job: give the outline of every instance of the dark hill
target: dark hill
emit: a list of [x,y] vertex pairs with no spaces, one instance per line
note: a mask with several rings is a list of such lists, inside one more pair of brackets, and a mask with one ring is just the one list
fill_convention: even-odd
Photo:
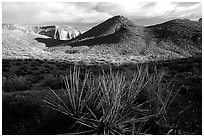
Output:
[[129,54],[140,55],[141,49],[142,51],[141,47],[144,47],[145,43],[145,28],[137,25],[131,20],[122,16],[115,16],[96,26],[91,29],[78,37],[77,37],[71,41],[65,44],[64,45],[64,46],[68,45],[75,46],[80,46],[84,45],[93,47],[90,51],[91,52],[103,54],[110,54],[108,53],[115,54],[125,55]]
[[[169,21],[164,23],[146,27],[139,26],[131,20],[122,16],[115,16],[96,26],[71,41],[69,41],[65,44],[63,44],[65,52],[66,52],[66,46],[90,46],[88,53],[107,54],[130,55],[143,56],[157,58],[164,57],[165,59],[168,58],[188,57],[200,54],[202,53],[201,40],[202,32],[202,28],[201,23],[195,21],[191,21],[187,19],[177,19]],[[52,51],[53,51],[55,47],[52,47]],[[61,47],[60,50],[64,50]]]
[[195,21],[192,21],[188,19],[176,19],[164,23],[151,26],[145,28],[148,28],[152,30],[157,37],[164,38],[173,37],[186,38],[190,38],[194,36],[196,34],[201,35],[202,33],[202,26],[199,22]]
[[154,37],[159,41],[171,41],[176,47],[177,48],[168,47],[168,49],[178,53],[180,54],[184,54],[184,52],[188,53],[192,55],[196,55],[197,53],[201,53],[202,47],[202,24],[197,21],[192,21],[188,19],[176,19],[160,24],[158,24],[153,26],[145,27],[148,29],[148,33]]
[[133,28],[137,27],[134,23],[134,22],[129,19],[119,15],[120,16],[115,16],[96,26],[92,28],[86,32],[82,35],[76,38],[76,39],[81,40],[81,39],[94,38],[98,37],[105,36],[112,34],[124,28]]

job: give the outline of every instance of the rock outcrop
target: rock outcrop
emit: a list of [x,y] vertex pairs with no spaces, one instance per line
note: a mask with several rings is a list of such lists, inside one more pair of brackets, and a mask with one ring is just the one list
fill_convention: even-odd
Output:
[[55,39],[62,40],[69,40],[74,38],[80,35],[82,33],[76,28],[65,26],[44,26],[42,27],[34,27],[28,28],[30,31],[35,33],[48,36]]

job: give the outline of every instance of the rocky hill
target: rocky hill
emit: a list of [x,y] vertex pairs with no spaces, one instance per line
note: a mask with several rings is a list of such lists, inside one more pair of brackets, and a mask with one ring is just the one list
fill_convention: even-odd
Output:
[[37,34],[33,32],[31,32],[27,29],[24,27],[18,26],[18,25],[3,23],[2,26],[2,59],[23,59],[27,58],[40,59],[57,59],[61,55],[63,54],[57,55],[59,54],[53,54],[49,52],[48,52],[44,50],[48,48],[47,47],[46,43],[40,42],[39,43],[38,39],[42,39],[57,43],[61,41],[53,39],[50,38],[50,37],[43,35]]
[[201,53],[202,45],[202,24],[201,24],[197,21],[192,21],[188,19],[176,19],[164,23],[152,26],[147,27],[149,34],[156,38],[160,41],[171,41],[173,44],[174,48],[172,47],[166,47],[164,46],[162,47],[168,50],[168,49],[185,56],[192,55],[197,55],[197,53]]
[[62,44],[61,43],[66,40],[60,40],[62,39],[66,39],[75,37],[81,33],[76,29],[76,33],[75,31],[71,32],[71,29],[65,31],[66,27],[47,26],[41,27],[23,27],[18,25],[5,23],[2,23],[2,58],[5,59],[17,59],[15,58],[22,59],[28,58],[41,59],[56,59],[61,58],[59,59],[64,59],[63,53],[58,53],[60,54],[44,51],[50,46]]
[[[169,21],[164,23],[146,27],[139,26],[131,20],[122,16],[115,16],[98,25],[94,27],[88,31],[63,45],[60,49],[66,51],[66,46],[78,47],[83,46],[87,46],[91,48],[85,53],[110,54],[125,55],[144,56],[154,58],[163,58],[167,59],[194,56],[202,53],[202,48],[201,44],[202,38],[202,25],[197,21],[192,21],[185,19],[178,19]],[[52,51],[56,48],[52,47]]]
[[77,36],[77,40],[92,38],[95,38],[109,35],[121,30],[123,28],[130,28],[134,29],[136,27],[140,27],[136,25],[133,21],[129,19],[119,15],[120,16],[115,16],[112,18],[111,18],[92,28],[78,37]]
[[36,57],[40,57],[43,55],[48,55],[49,53],[44,51],[44,50],[46,47],[47,46],[43,43],[40,43],[34,39],[38,37],[45,38],[49,38],[47,37],[42,35],[31,33],[30,33],[24,29],[16,25],[3,23],[5,24],[2,24],[2,58],[23,58]]

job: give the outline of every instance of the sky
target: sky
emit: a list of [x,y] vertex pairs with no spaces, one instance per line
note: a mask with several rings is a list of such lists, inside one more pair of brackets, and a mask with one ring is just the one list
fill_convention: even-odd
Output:
[[198,20],[198,18],[202,17],[202,4],[198,2],[137,2],[136,0],[131,2],[126,1],[110,2],[63,2],[59,3],[47,2],[42,3],[38,2],[2,2],[2,22],[15,24],[20,25],[28,26],[51,25],[67,25],[79,28],[83,32],[113,16],[120,15],[133,19],[137,24],[145,26],[147,25],[151,25],[167,21],[172,19],[179,18],[187,18],[193,20]]

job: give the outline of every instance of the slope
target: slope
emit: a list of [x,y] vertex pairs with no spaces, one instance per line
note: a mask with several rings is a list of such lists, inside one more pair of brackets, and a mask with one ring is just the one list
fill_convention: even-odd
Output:
[[37,41],[36,38],[40,37],[41,38],[48,38],[48,37],[41,35],[27,32],[26,30],[19,27],[15,25],[9,24],[4,24],[6,23],[2,24],[2,58],[24,58],[37,57],[41,58],[43,56],[47,56],[50,54],[47,52],[43,50],[46,49],[46,45]]
[[153,26],[145,27],[148,29],[148,33],[154,37],[157,38],[157,41],[162,42],[168,43],[169,41],[172,42],[172,46],[170,47],[165,47],[165,45],[160,44],[164,49],[171,50],[174,52],[185,55],[185,54],[196,55],[197,53],[201,53],[202,47],[202,25],[200,22],[196,21],[192,21],[188,19],[176,19],[160,24],[158,24]]

